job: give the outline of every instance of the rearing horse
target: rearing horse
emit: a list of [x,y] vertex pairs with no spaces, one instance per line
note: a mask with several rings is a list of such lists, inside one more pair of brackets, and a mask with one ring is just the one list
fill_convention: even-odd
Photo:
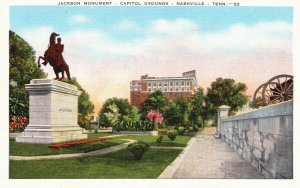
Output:
[[[40,59],[44,60],[44,62],[42,64],[46,66],[48,62],[53,68],[56,78],[54,79],[63,80],[64,78],[64,71],[65,71],[69,80],[71,79],[70,76],[69,67],[65,62],[61,54],[62,50],[61,52],[58,52],[56,49],[56,36],[59,36],[59,34],[56,34],[54,31],[50,36],[49,46],[47,50],[45,51],[44,56],[39,56],[38,61],[38,67],[41,67],[40,63]],[[59,76],[60,71],[62,73],[62,77],[60,79]],[[62,46],[64,45],[58,44]]]

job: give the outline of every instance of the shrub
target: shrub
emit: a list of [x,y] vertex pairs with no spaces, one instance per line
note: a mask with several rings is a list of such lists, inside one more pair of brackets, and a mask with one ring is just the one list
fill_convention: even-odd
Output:
[[156,142],[158,143],[161,143],[163,139],[163,135],[161,135],[157,138]]
[[140,160],[145,152],[149,149],[149,145],[146,143],[142,141],[139,141],[128,145],[127,149],[132,153],[135,160]]
[[172,141],[176,139],[176,137],[178,134],[179,133],[175,130],[171,130],[167,132],[167,136],[168,136],[171,141],[172,139]]
[[25,117],[20,117],[12,116],[14,117],[10,118],[9,127],[9,131],[12,132],[20,132],[24,131],[24,130],[28,124],[27,118]]
[[193,131],[196,132],[198,132],[200,130],[198,126],[196,125],[193,126]]
[[183,126],[179,126],[177,129],[178,133],[178,135],[183,135],[185,131],[185,128]]

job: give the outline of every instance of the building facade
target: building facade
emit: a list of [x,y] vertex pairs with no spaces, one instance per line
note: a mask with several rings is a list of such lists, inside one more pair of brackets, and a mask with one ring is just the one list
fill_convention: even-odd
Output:
[[198,90],[198,86],[196,76],[196,71],[194,70],[192,71],[184,72],[181,77],[150,77],[147,75],[143,75],[140,80],[132,80],[130,84],[130,98],[131,104],[136,106],[140,109],[143,103],[148,97],[148,95],[156,91],[157,90],[161,90],[164,96],[169,100],[173,100],[177,98],[191,98],[194,93]]

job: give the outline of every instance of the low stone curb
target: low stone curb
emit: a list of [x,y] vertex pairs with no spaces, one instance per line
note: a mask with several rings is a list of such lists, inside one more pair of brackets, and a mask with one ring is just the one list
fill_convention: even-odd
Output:
[[196,139],[194,136],[187,144],[187,145],[175,160],[159,175],[158,179],[171,179],[180,165],[184,159],[186,155],[191,148],[193,144],[196,140]]
[[158,149],[183,149],[186,147],[179,147],[165,146],[150,146],[151,148]]
[[[118,145],[90,152],[86,153],[82,153],[66,154],[53,155],[41,156],[10,156],[9,159],[12,160],[43,160],[54,159],[73,158],[83,157],[92,156],[99,156],[113,152],[126,148],[128,145],[134,142],[136,142],[136,140],[128,139],[121,139],[128,141],[128,142]],[[115,136],[117,136],[116,134]]]

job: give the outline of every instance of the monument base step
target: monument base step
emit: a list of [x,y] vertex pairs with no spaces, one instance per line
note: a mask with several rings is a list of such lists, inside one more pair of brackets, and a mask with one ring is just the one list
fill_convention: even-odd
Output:
[[47,132],[43,131],[41,132],[33,131],[33,132],[25,130],[21,135],[16,137],[16,142],[21,143],[37,143],[46,144],[63,142],[70,141],[74,140],[87,139],[87,134],[83,134],[81,130],[79,131],[69,131],[51,132],[52,131]]

